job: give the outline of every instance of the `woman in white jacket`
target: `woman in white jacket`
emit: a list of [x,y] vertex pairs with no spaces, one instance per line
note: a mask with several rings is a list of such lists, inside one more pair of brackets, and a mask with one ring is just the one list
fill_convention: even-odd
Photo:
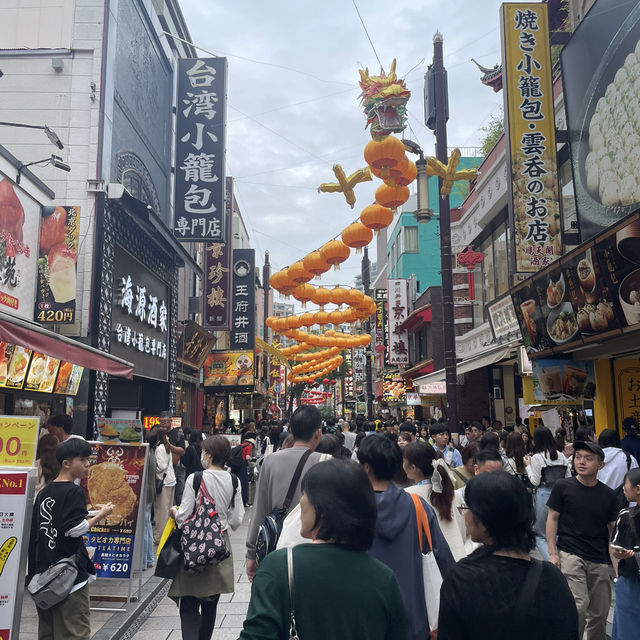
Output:
[[618,489],[623,485],[625,476],[629,470],[638,468],[638,463],[632,455],[622,449],[620,439],[618,432],[612,429],[605,429],[600,434],[598,438],[598,444],[602,447],[605,454],[605,466],[598,473],[598,480],[602,482],[614,490]]
[[162,489],[157,493],[154,504],[153,542],[158,545],[169,516],[169,510],[173,504],[175,492],[176,479],[172,461],[172,456],[166,436],[160,429],[155,428],[146,436],[151,450],[150,455],[154,455],[156,460],[156,481],[157,487]]
[[554,483],[559,479],[572,476],[569,462],[563,453],[558,452],[552,432],[547,427],[541,426],[536,429],[533,436],[534,444],[534,455],[525,457],[526,473],[532,485],[536,488],[535,501],[536,520],[534,527],[534,531],[536,538],[536,546],[545,560],[549,560],[546,538],[546,523],[548,510],[546,505]]

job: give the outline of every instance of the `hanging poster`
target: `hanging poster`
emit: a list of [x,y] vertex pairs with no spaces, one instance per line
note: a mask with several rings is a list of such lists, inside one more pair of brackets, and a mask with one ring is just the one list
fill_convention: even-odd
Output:
[[190,320],[178,325],[178,351],[177,360],[182,363],[199,370],[215,342],[215,338],[212,334],[201,327],[193,321]]
[[553,360],[544,358],[533,361],[533,384],[535,399],[539,404],[581,404],[584,399],[594,399],[596,390],[593,361],[563,360]]
[[388,336],[389,340],[388,349],[388,360],[389,364],[398,365],[409,365],[408,336],[407,331],[400,328],[402,324],[408,317],[408,288],[406,279],[394,279],[388,281]]
[[97,417],[96,420],[99,441],[104,442],[133,444],[142,442],[142,422],[138,419],[121,419]]
[[509,191],[509,212],[515,247],[515,270],[519,273],[534,273],[550,264],[562,255],[562,248],[556,155],[555,126],[547,6],[544,2],[530,3],[503,3],[502,8],[502,29],[505,127],[508,163],[510,168]]
[[98,578],[129,578],[132,570],[135,536],[147,449],[148,445],[137,445],[98,443],[92,443],[91,465],[88,474],[82,481],[89,512],[96,511],[109,502],[114,503],[114,511],[103,521],[89,530],[88,535],[87,549],[93,552],[93,560]]
[[252,351],[225,351],[211,353],[207,358],[203,367],[203,383],[205,387],[220,386],[229,387],[254,385],[254,355]]
[[73,324],[75,319],[76,285],[76,272],[80,218],[80,208],[73,206],[59,206],[55,207],[43,207],[40,233],[36,301],[34,312],[34,319],[41,324]]
[[221,57],[178,59],[178,86],[176,140],[175,217],[174,234],[178,241],[225,242],[224,197],[225,183],[226,93],[227,59]]

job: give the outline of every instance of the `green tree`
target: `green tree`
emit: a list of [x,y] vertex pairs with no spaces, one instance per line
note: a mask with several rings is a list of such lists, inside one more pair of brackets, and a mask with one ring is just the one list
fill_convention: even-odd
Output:
[[492,116],[488,124],[482,128],[484,135],[480,145],[481,151],[483,156],[486,157],[491,151],[503,133],[504,131],[504,115],[501,108],[500,114],[496,116]]

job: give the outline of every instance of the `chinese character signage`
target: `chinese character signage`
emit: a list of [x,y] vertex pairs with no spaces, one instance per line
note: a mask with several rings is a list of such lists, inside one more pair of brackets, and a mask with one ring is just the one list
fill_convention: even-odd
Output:
[[400,328],[402,324],[408,317],[408,288],[406,279],[394,279],[388,281],[388,363],[394,365],[409,365],[408,337],[407,331]]
[[375,335],[375,350],[380,356],[379,364],[381,368],[387,364],[387,351],[386,347],[388,334],[387,325],[387,299],[388,293],[387,289],[376,289],[374,294],[375,298],[376,306]]
[[354,396],[354,372],[353,367],[354,361],[352,348],[348,348],[343,351],[345,372],[344,379],[344,388],[345,400],[353,400]]
[[502,27],[504,92],[508,158],[511,171],[509,207],[515,245],[515,265],[517,273],[534,273],[560,257],[562,253],[556,155],[555,128],[547,8],[545,3],[504,3],[502,7]]
[[488,305],[487,309],[495,339],[503,338],[507,338],[512,334],[519,334],[519,327],[512,301],[510,296],[506,297],[492,304]]
[[232,253],[232,280],[231,311],[230,344],[230,350],[253,350],[255,343],[255,251],[251,249],[234,249]]
[[215,340],[213,335],[192,321],[188,321],[183,325],[179,326],[178,354],[177,360],[195,369],[200,369],[207,356],[210,352]]
[[625,2],[618,0],[598,0],[582,20],[561,53],[563,75],[562,82],[573,173],[573,182],[581,240],[585,242],[640,207],[640,192],[637,186],[640,175],[637,146],[640,120],[637,104],[636,71],[640,37],[640,3],[636,0]]
[[106,519],[90,529],[87,534],[88,540],[87,549],[92,556],[97,578],[127,578],[131,576],[134,553],[136,527],[138,519],[147,445],[96,443],[92,443],[91,465],[87,476],[82,481],[89,510],[97,510],[110,501],[114,504],[114,510]]
[[204,319],[203,326],[210,330],[229,331],[231,276],[232,240],[231,236],[233,215],[233,178],[229,177],[226,180],[226,189],[224,207],[224,213],[226,229],[226,241],[206,243],[205,248]]
[[364,390],[366,359],[366,352],[364,347],[358,347],[353,349],[353,383],[355,387],[356,394],[360,395]]
[[640,359],[613,360],[618,419],[620,424],[624,418],[635,418],[638,423],[640,423]]
[[178,60],[178,80],[175,203],[175,217],[174,236],[181,241],[225,242],[224,200],[225,180],[226,93],[227,58],[212,58],[182,59]]
[[237,352],[226,351],[211,353],[205,361],[203,368],[203,383],[205,387],[219,386],[232,387],[240,386],[244,387],[253,385],[254,381],[254,355],[253,351],[243,351]]
[[38,257],[38,242],[41,206],[21,189],[0,173],[0,310],[28,320],[33,320],[35,287]]
[[566,404],[582,404],[583,399],[595,399],[595,382],[593,362],[588,361],[539,359],[533,362],[533,382],[534,394],[536,403],[557,405]]
[[76,288],[76,272],[80,217],[80,208],[72,206],[42,207],[42,217],[40,232],[36,300],[34,319],[42,324],[72,324],[75,320]]
[[136,375],[167,381],[169,352],[170,308],[169,287],[121,247],[116,245],[113,294],[111,353],[135,364]]

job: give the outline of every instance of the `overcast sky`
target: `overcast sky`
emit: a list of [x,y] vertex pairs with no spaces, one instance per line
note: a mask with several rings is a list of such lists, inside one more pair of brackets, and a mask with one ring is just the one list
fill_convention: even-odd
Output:
[[[316,3],[305,0],[246,0],[224,1],[180,0],[194,43],[228,59],[227,174],[236,178],[236,195],[256,253],[256,263],[261,266],[265,249],[269,251],[274,268],[280,269],[322,245],[357,218],[362,207],[371,203],[378,180],[356,186],[357,205],[351,210],[341,194],[316,193],[320,182],[333,182],[332,165],[340,162],[347,174],[365,165],[362,150],[370,138],[359,102],[358,69],[368,67],[372,75],[381,69],[351,0],[324,0]],[[358,0],[358,6],[385,71],[396,57],[398,76],[405,77],[412,96],[408,104],[409,126],[404,135],[417,141],[428,154],[433,154],[434,135],[424,125],[423,102],[423,77],[433,53],[432,36],[438,28],[443,35],[450,97],[449,146],[476,146],[483,136],[482,127],[499,112],[503,97],[480,83],[478,70],[470,61],[471,56],[489,68],[500,61],[499,1],[495,0],[459,0],[455,2],[428,0]],[[351,284],[360,267],[361,256],[353,254],[338,272],[324,278],[322,282]]]

